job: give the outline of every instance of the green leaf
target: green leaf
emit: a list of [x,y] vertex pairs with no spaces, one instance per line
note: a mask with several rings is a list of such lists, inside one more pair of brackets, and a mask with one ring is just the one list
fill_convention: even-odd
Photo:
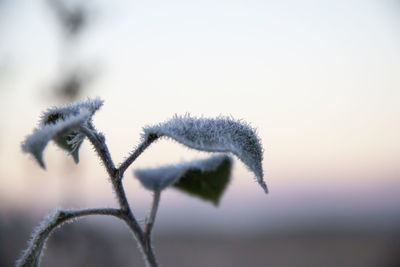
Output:
[[216,206],[218,206],[220,199],[228,185],[230,180],[232,163],[231,159],[227,156],[218,166],[217,168],[213,170],[203,171],[197,168],[192,168],[188,169],[184,175],[180,178],[178,182],[174,184],[174,187],[193,196],[199,197],[204,200],[212,202]]
[[153,191],[161,191],[173,185],[178,189],[185,192],[211,202],[215,205],[217,205],[229,182],[230,178],[232,163],[232,159],[229,155],[223,154],[217,154],[204,159],[194,160],[187,162],[183,162],[173,165],[168,165],[155,168],[140,169],[134,170],[134,175],[146,189]]

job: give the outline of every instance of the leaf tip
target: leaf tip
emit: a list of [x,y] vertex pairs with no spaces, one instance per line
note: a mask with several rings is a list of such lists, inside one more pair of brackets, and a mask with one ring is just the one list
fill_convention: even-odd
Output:
[[38,159],[40,158],[36,158],[36,159],[38,162],[40,166],[43,170],[46,170],[46,167],[44,162],[42,158]]
[[231,153],[237,156],[256,176],[264,191],[268,192],[266,185],[262,183],[263,171],[262,166],[263,154],[263,150],[261,142],[256,130],[247,123],[241,120],[236,120],[232,118],[220,116],[215,118],[192,117],[188,114],[184,116],[179,116],[175,115],[172,119],[157,125],[145,127],[143,136],[146,137],[150,134],[154,134],[158,136],[164,136],[172,139],[190,148],[208,152],[216,152]]
[[79,163],[79,154],[77,149],[73,151],[72,154],[71,154],[76,165],[77,164]]
[[265,193],[266,194],[270,193],[269,192],[268,188],[265,182],[263,181],[262,181],[258,183],[260,184],[260,185],[263,189]]
[[43,158],[43,151],[42,149],[37,147],[35,142],[32,142],[32,138],[29,138],[29,137],[22,143],[21,147],[23,152],[26,153],[31,154],[39,165],[40,165],[41,168],[46,169],[46,167]]

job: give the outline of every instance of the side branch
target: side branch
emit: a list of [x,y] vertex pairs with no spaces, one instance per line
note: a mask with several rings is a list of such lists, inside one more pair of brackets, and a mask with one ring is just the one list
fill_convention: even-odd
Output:
[[130,229],[131,230],[139,245],[145,258],[146,266],[152,267],[156,267],[158,266],[154,252],[152,248],[148,242],[142,229],[135,217],[129,205],[128,201],[126,197],[121,178],[117,178],[112,181],[113,187],[121,208],[121,214],[123,219]]
[[150,242],[151,236],[152,231],[155,220],[156,215],[157,213],[160,200],[160,196],[161,192],[159,191],[154,191],[152,207],[150,212],[149,216],[146,221],[145,236],[145,237],[149,243]]
[[122,179],[123,175],[122,175],[131,164],[135,161],[137,157],[141,154],[149,147],[151,143],[158,139],[158,136],[156,135],[149,135],[134,151],[119,167],[118,171],[120,172],[120,179]]
[[105,143],[105,137],[100,133],[99,133],[95,130],[90,129],[84,126],[82,126],[81,128],[80,126],[80,131],[88,138],[94,147],[99,156],[106,168],[107,172],[110,176],[112,179],[115,175],[116,169],[111,157],[107,146]]
[[17,261],[16,264],[17,267],[34,267],[39,266],[40,258],[42,254],[43,249],[47,240],[53,231],[60,226],[65,223],[73,220],[79,217],[90,215],[109,215],[117,217],[121,219],[122,217],[120,209],[111,209],[101,208],[99,209],[68,210],[57,210],[51,215],[43,221],[33,234],[31,239],[28,244],[28,247]]

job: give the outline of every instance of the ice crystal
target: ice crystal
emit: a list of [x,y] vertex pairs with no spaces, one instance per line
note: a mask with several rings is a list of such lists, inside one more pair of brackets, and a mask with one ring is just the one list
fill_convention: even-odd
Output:
[[188,116],[176,116],[170,120],[154,126],[145,127],[143,137],[145,139],[152,135],[159,137],[165,136],[173,139],[182,144],[194,149],[210,152],[230,152],[237,156],[255,175],[258,182],[267,194],[268,190],[263,178],[263,171],[262,167],[263,151],[260,140],[254,129],[244,122],[225,117],[213,118],[200,118],[192,117]]
[[79,132],[79,127],[85,123],[90,124],[92,115],[102,106],[103,101],[96,99],[88,99],[88,100],[64,106],[51,108],[44,112],[39,123],[39,127],[35,129],[32,135],[28,136],[22,145],[22,148],[25,153],[31,153],[42,167],[46,168],[43,159],[43,151],[50,140],[52,140],[61,148],[68,151],[73,157],[76,163],[79,161],[78,153],[80,145],[81,145],[84,139],[84,135]]

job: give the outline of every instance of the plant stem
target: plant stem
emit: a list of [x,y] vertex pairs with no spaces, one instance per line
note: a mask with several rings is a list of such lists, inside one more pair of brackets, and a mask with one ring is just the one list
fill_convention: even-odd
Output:
[[142,229],[135,217],[128,202],[122,182],[123,176],[126,170],[134,161],[153,141],[157,139],[157,136],[153,135],[149,136],[146,140],[142,142],[136,150],[122,163],[118,169],[115,168],[103,135],[99,133],[97,133],[95,129],[90,129],[86,127],[81,127],[81,131],[88,137],[105,166],[107,171],[110,176],[113,188],[119,203],[121,215],[120,219],[124,220],[134,235],[141,249],[146,262],[147,266],[156,267],[158,266],[156,258],[150,241],[148,242]]
[[[134,162],[139,155],[143,153],[148,146],[150,146],[151,143],[158,139],[158,136],[154,135],[149,135],[147,139],[144,140],[124,162],[120,165],[119,170],[122,173],[124,173],[129,166]],[[120,178],[122,179],[123,177],[121,176]]]
[[116,174],[116,169],[110,154],[107,146],[105,142],[105,138],[103,134],[99,133],[94,129],[90,129],[85,126],[81,126],[80,131],[87,137],[94,147],[96,151],[103,163],[110,177],[114,177]]
[[147,241],[143,232],[139,225],[133,216],[132,212],[127,212],[129,213],[125,214],[124,220],[134,234],[139,244],[144,257],[146,262],[146,265],[152,267],[158,267],[158,264],[151,243]]
[[117,217],[121,219],[123,218],[121,211],[118,209],[114,209],[100,208],[98,209],[68,210],[56,210],[53,215],[49,216],[37,229],[34,233],[31,240],[30,240],[28,249],[24,251],[23,255],[19,259],[16,264],[16,266],[21,267],[26,267],[39,266],[40,261],[40,257],[43,251],[46,242],[49,237],[56,228],[69,221],[71,221],[79,217],[90,215],[109,215]]
[[[126,197],[122,182],[122,179],[118,177],[114,177],[112,180],[113,187],[118,199],[119,203],[121,207],[121,211],[123,214],[123,218],[122,218],[131,230],[140,246],[147,265],[152,267],[156,267],[158,266],[156,258],[151,243],[147,241],[146,237],[143,231],[135,217],[130,207]],[[117,175],[122,175],[118,170]]]
[[154,191],[152,207],[148,218],[146,222],[145,235],[146,239],[149,241],[151,241],[151,235],[157,212],[160,200],[161,191]]
[[155,191],[153,197],[153,201],[151,210],[149,216],[146,221],[146,223],[144,235],[144,241],[147,249],[151,252],[152,252],[152,231],[159,204],[160,198],[160,191]]

